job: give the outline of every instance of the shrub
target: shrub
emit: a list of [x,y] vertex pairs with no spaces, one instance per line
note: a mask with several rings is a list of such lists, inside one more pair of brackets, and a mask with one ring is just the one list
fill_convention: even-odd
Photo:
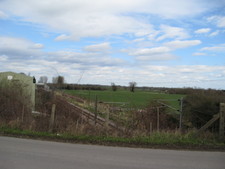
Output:
[[1,104],[0,111],[0,121],[6,124],[21,125],[28,125],[31,117],[31,101],[28,99],[31,97],[26,96],[21,82],[9,82],[6,80],[1,80],[0,87],[0,106]]
[[190,127],[199,128],[201,127],[211,119],[215,114],[219,113],[219,106],[220,102],[225,102],[225,95],[220,95],[222,94],[215,92],[209,91],[207,92],[195,93],[187,95],[184,100],[184,105],[183,110],[184,118],[185,122],[189,124]]
[[[137,129],[152,132],[151,130],[157,130],[157,112],[159,109],[159,129],[162,130],[172,130],[176,129],[178,124],[178,120],[171,115],[166,113],[168,112],[167,111],[165,107],[163,107],[156,102],[155,101],[151,101],[147,107],[148,108],[138,110],[134,112],[133,121],[133,127]],[[158,109],[157,111],[157,107],[161,107]]]

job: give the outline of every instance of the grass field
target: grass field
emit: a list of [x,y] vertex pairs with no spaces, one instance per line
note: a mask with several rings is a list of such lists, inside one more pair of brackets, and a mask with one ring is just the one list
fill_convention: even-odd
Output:
[[98,101],[107,102],[126,103],[127,106],[136,107],[140,108],[143,107],[147,106],[149,102],[155,99],[163,99],[170,105],[176,108],[177,109],[179,108],[179,104],[178,99],[179,99],[185,95],[175,94],[169,94],[161,93],[146,91],[139,91],[131,92],[128,90],[120,90],[116,91],[106,90],[102,91],[88,90],[64,90],[65,93],[81,97],[89,100],[94,101],[97,95]]

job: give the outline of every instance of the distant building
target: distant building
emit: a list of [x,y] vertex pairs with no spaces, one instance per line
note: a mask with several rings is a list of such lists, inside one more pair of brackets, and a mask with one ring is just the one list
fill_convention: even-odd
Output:
[[35,87],[36,79],[33,77],[28,76],[22,73],[6,72],[0,72],[0,83],[6,82],[7,83],[13,83],[13,86],[18,84],[22,86],[23,95],[30,98],[31,103],[31,107],[33,111],[35,108]]

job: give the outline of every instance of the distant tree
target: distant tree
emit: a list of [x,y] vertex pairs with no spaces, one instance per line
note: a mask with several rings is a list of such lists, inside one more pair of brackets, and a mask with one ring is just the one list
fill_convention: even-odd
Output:
[[52,79],[52,83],[57,84],[64,84],[64,80],[65,81],[63,76],[56,76],[58,77],[53,77]]
[[52,79],[52,83],[55,84],[57,84],[57,77],[53,77]]
[[38,83],[47,83],[48,79],[48,77],[46,76],[41,76],[38,81]]
[[133,92],[134,92],[135,88],[137,84],[137,83],[133,81],[134,82],[129,82],[130,91]]
[[58,84],[60,85],[64,84],[64,80],[65,81],[63,76],[58,76],[57,81]]
[[117,87],[115,83],[111,83],[112,90],[115,91],[117,90]]
[[57,88],[62,88],[64,83],[65,83],[65,80],[63,76],[56,76],[58,77],[53,77],[52,81],[55,85],[56,83]]

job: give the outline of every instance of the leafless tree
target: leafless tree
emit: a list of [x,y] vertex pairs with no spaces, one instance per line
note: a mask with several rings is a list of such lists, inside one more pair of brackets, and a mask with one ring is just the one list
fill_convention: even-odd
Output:
[[52,83],[61,85],[62,83],[63,85],[65,81],[63,76],[56,76],[58,77],[53,77],[52,82]]
[[137,84],[137,83],[133,81],[134,82],[129,82],[130,91],[133,92],[134,92],[135,88]]
[[117,87],[115,83],[111,83],[112,90],[115,91],[117,90]]
[[46,76],[41,76],[38,81],[38,83],[47,83],[48,79],[48,77]]

